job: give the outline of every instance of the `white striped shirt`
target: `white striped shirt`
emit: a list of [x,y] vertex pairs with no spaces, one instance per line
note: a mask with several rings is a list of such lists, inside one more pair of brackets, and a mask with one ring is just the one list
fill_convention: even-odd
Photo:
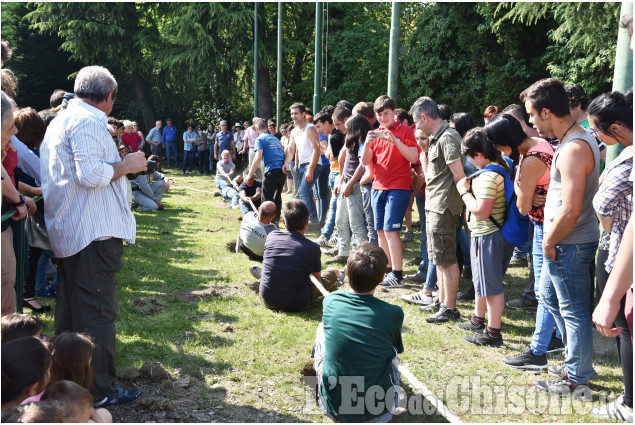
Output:
[[101,240],[113,237],[120,238],[129,243],[134,243],[136,232],[136,221],[127,204],[125,176],[111,183],[114,171],[110,164],[120,162],[117,147],[107,129],[107,118],[105,113],[76,98],[71,100],[67,108],[59,113],[49,126],[40,149],[40,158],[42,185],[44,199],[46,226],[54,253],[59,258],[69,257],[79,252],[95,240]]

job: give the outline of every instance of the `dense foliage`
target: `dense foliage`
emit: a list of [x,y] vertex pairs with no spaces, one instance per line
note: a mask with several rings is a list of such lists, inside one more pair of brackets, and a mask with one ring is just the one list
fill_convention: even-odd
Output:
[[[121,87],[113,115],[135,119],[151,128],[155,119],[171,116],[181,123],[191,116],[201,122],[218,121],[222,116],[236,122],[250,118],[253,108],[253,3],[2,3],[2,38],[10,41],[15,57],[7,64],[20,78],[19,104],[44,109],[53,88],[71,89],[73,75],[82,65],[99,64],[110,68]],[[532,82],[551,75],[584,86],[591,96],[611,88],[620,3],[482,3],[402,3],[398,105],[407,109],[414,99],[424,94],[459,111],[468,111],[478,121],[484,108],[494,103],[502,107],[518,101],[518,94]],[[351,101],[372,100],[386,91],[391,3],[352,3],[324,3],[322,104],[333,104],[342,98]],[[284,107],[297,100],[312,105],[314,62],[315,3],[283,3],[283,48],[282,89],[283,119],[289,119]],[[267,118],[275,114],[278,3],[259,3],[259,113]]]

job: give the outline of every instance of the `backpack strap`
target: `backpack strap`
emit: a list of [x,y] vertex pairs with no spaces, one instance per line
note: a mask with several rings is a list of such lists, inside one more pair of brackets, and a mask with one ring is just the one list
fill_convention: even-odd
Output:
[[[479,175],[487,171],[492,171],[497,173],[501,175],[504,179],[508,173],[504,168],[499,165],[493,164],[488,164],[488,165],[468,176],[467,179],[470,180]],[[495,219],[490,214],[489,219],[499,230],[502,230],[502,225]],[[470,192],[473,196],[473,193],[470,184]],[[507,213],[507,202],[505,202],[506,206],[506,215]],[[468,222],[471,215],[471,211],[468,217]]]

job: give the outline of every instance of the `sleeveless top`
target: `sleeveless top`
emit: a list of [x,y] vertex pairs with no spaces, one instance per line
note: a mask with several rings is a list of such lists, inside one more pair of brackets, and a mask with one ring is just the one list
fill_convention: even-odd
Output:
[[562,177],[560,172],[557,167],[557,162],[566,145],[573,139],[580,139],[585,141],[589,146],[593,153],[594,167],[591,173],[585,177],[585,182],[582,205],[580,215],[575,226],[568,235],[561,240],[558,244],[580,244],[594,242],[598,241],[600,235],[597,218],[592,204],[593,198],[598,189],[599,169],[599,148],[594,138],[586,133],[577,133],[571,135],[559,145],[553,158],[553,166],[551,170],[551,177],[549,190],[544,210],[545,211],[544,228],[545,233],[548,233],[556,215],[562,207]]
[[314,127],[314,124],[308,124],[304,130],[304,133],[302,137],[295,141],[298,154],[299,165],[307,163],[311,161],[313,154],[313,150],[311,146],[311,143],[307,135],[307,132],[310,127]]
[[[530,149],[525,156],[521,157],[517,177],[517,182],[520,182],[522,178],[522,163],[524,158],[535,157],[544,163],[548,170],[537,181],[535,189],[535,193],[541,195],[546,195],[548,190],[551,176],[550,172],[554,151],[550,144],[546,140],[542,139],[538,144]],[[536,222],[542,224],[544,221],[544,205],[532,208],[528,215]]]

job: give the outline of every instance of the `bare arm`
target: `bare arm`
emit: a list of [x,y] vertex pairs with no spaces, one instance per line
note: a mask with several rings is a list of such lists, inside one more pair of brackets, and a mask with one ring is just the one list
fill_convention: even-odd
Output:
[[471,181],[467,180],[467,178],[463,178],[456,184],[457,188],[466,207],[470,211],[475,215],[478,220],[485,221],[490,217],[495,200],[495,198],[477,198],[471,193],[469,191],[471,185]]
[[305,182],[310,183],[313,179],[313,173],[318,163],[320,156],[319,134],[315,128],[316,127],[310,127],[307,132],[307,136],[310,142],[313,151],[311,160],[307,169],[305,177]]
[[454,161],[456,162],[449,163],[448,166],[449,167],[454,179],[455,184],[456,184],[462,179],[466,177],[461,161]]
[[249,174],[247,178],[248,179],[252,177],[259,166],[262,158],[263,152],[262,148],[255,151],[255,153],[252,165],[250,171],[249,169]]

